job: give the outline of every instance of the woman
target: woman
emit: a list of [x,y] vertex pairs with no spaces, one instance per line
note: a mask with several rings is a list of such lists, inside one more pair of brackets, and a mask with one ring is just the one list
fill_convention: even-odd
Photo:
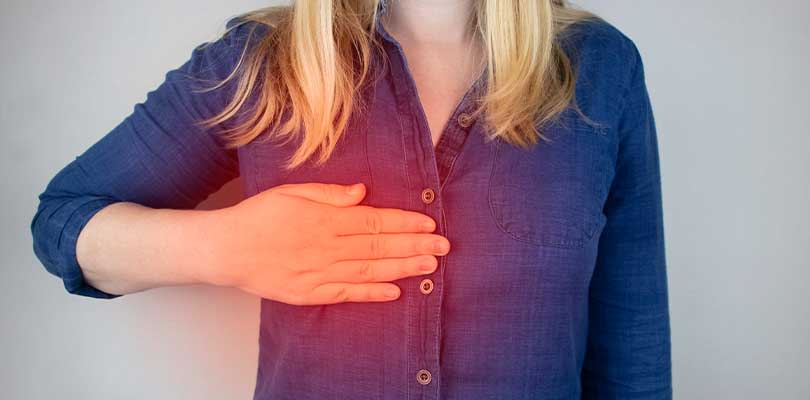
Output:
[[[107,299],[160,286],[203,283],[236,287],[262,297],[259,365],[255,393],[256,399],[621,398],[671,398],[669,325],[659,167],[655,129],[638,52],[631,41],[608,23],[552,0],[359,1],[333,0],[260,10],[232,19],[224,36],[199,48],[120,124],[55,176],[43,193],[32,226],[36,254],[48,270],[62,278],[68,292]],[[194,206],[241,173],[247,198],[235,206],[213,211],[193,210]]]

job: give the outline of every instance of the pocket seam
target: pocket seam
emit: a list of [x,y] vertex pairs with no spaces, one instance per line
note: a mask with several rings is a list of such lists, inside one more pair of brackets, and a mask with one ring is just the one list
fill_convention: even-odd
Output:
[[493,221],[500,231],[515,240],[536,246],[545,247],[550,247],[566,249],[578,249],[584,247],[593,237],[600,223],[599,215],[585,214],[583,225],[574,225],[582,234],[581,238],[573,240],[550,238],[554,235],[534,235],[538,237],[535,240],[526,236],[520,236],[510,231],[505,228],[495,209],[496,208],[492,199],[492,194],[495,171],[496,166],[500,157],[500,149],[503,143],[501,138],[496,138],[494,153],[489,179],[487,186],[487,201]]

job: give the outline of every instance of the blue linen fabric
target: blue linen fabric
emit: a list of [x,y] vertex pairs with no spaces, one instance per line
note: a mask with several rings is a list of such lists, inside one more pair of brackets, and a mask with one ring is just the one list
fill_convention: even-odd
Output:
[[[78,234],[95,212],[110,204],[125,200],[156,208],[191,209],[241,173],[246,198],[283,183],[321,182],[347,184],[363,181],[369,191],[361,204],[422,212],[438,221],[436,233],[448,237],[453,247],[432,275],[397,280],[403,295],[394,302],[298,306],[262,299],[255,399],[668,399],[672,397],[669,312],[665,262],[661,186],[656,131],[639,52],[632,41],[606,21],[577,23],[561,40],[576,64],[578,106],[595,124],[586,123],[571,106],[555,121],[540,128],[549,139],[525,151],[499,139],[488,140],[480,118],[470,118],[476,96],[486,87],[484,74],[468,89],[446,124],[435,148],[402,47],[378,22],[374,32],[384,44],[384,53],[375,53],[373,68],[381,79],[360,93],[369,107],[353,114],[346,133],[329,161],[320,168],[308,163],[294,171],[283,171],[281,165],[299,143],[255,142],[227,151],[217,129],[201,129],[195,122],[224,108],[230,88],[200,94],[191,78],[222,80],[236,64],[243,49],[271,28],[251,22],[239,25],[217,41],[194,49],[189,60],[166,77],[128,117],[55,175],[44,190],[31,225],[34,252],[48,271],[61,278],[68,293],[99,298],[117,298],[86,283],[74,253]],[[421,280],[431,278],[434,289],[425,295],[420,289]],[[423,201],[421,194],[427,187],[435,191],[434,201]]]

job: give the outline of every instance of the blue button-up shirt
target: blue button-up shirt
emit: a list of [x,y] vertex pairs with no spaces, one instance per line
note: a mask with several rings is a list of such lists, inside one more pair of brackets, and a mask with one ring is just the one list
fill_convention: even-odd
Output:
[[436,233],[447,237],[453,246],[433,274],[397,280],[403,295],[394,302],[296,306],[265,299],[261,301],[260,348],[255,399],[573,399],[578,398],[671,399],[670,340],[660,177],[656,133],[639,53],[631,40],[606,22],[579,23],[564,39],[565,47],[574,60],[578,76],[576,94],[578,107],[597,124],[588,124],[571,108],[541,130],[550,138],[525,151],[499,139],[487,140],[481,119],[471,118],[475,98],[486,87],[483,74],[461,99],[447,122],[435,148],[402,47],[379,23],[375,30],[386,50],[373,58],[373,70],[381,72],[379,81],[361,93],[369,108],[353,114],[347,131],[329,161],[320,168],[310,163],[290,172],[280,167],[299,142],[258,141],[226,151],[216,129],[204,130],[193,123],[223,108],[227,99],[223,92],[193,93],[190,77],[222,80],[234,67],[249,36],[261,34],[266,27],[248,22],[211,44],[195,48],[186,64],[167,73],[165,81],[134,107],[132,114],[64,168],[48,184],[31,225],[35,252],[49,272],[61,277],[69,293],[104,298],[116,297],[87,285],[75,257],[77,235],[93,214],[113,202],[130,201],[156,208],[190,209],[241,173],[246,197],[285,183],[321,182],[345,184],[364,182],[368,190],[362,205],[397,208],[424,213],[438,222]]

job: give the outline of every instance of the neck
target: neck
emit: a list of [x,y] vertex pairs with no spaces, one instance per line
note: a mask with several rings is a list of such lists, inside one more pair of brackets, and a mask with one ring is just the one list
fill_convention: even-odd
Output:
[[473,33],[470,27],[470,22],[473,15],[473,8],[474,0],[389,0],[387,12],[382,16],[381,20],[387,31],[400,40],[404,40],[426,44],[462,44],[469,43],[473,37]]

